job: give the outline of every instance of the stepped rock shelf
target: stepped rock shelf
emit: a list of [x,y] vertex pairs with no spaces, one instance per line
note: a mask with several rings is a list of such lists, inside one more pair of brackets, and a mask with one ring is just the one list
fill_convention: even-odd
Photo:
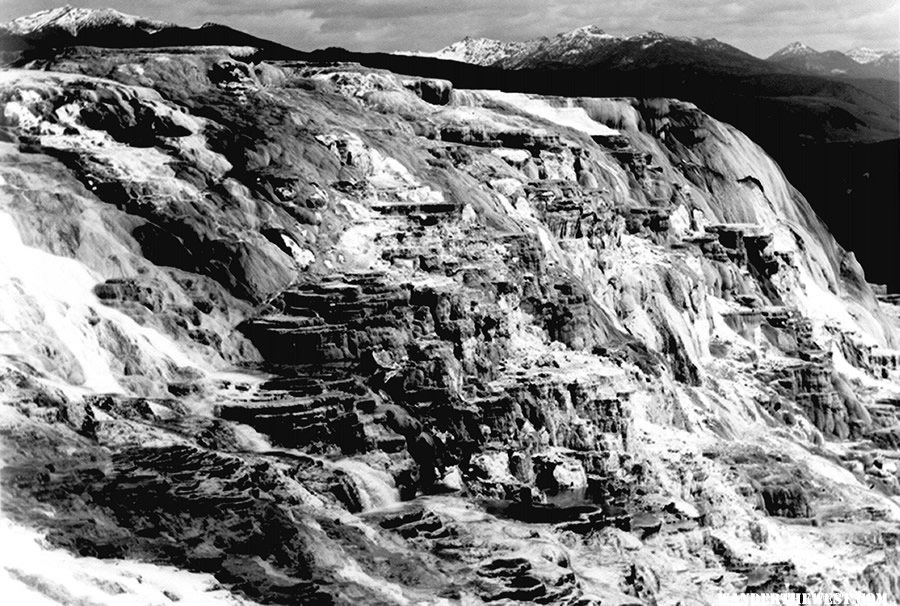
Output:
[[871,289],[853,255],[841,249],[771,159],[741,133],[679,100],[565,99],[455,89],[449,81],[412,78],[344,63],[257,61],[239,49],[219,47],[120,49],[70,47],[0,73],[0,429],[3,441],[3,528],[22,550],[59,561],[58,571],[10,558],[1,568],[23,603],[48,595],[66,603],[189,603],[197,593],[222,604],[705,604],[737,592],[874,591],[900,601],[900,452],[900,312],[888,293]]

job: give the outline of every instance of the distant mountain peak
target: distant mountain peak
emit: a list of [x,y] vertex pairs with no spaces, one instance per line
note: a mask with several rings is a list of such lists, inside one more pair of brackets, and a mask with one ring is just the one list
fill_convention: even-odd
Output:
[[769,57],[768,61],[795,70],[832,76],[863,78],[882,78],[896,81],[900,76],[900,54],[896,51],[885,51],[862,47],[855,48],[845,53],[834,50],[818,51],[800,42],[794,42],[781,49]]
[[896,60],[900,57],[900,53],[897,49],[889,50],[879,50],[867,47],[855,47],[845,54],[858,63],[863,64],[867,64],[877,62],[883,60]]
[[401,52],[397,54],[405,54],[434,57],[442,59],[474,64],[486,65],[507,57],[522,49],[523,43],[501,41],[489,38],[468,36],[435,52]]
[[100,9],[93,9],[74,7],[70,5],[41,11],[15,19],[2,26],[7,32],[18,35],[30,35],[44,31],[64,31],[74,36],[85,29],[96,29],[112,26],[120,26],[136,28],[149,32],[156,31],[172,26],[171,23],[143,18],[127,14],[110,8]]
[[820,52],[799,41],[796,41],[791,43],[772,54],[769,58],[769,60],[777,59],[787,57],[805,56],[818,54]]
[[604,31],[599,25],[587,25],[569,31],[558,34],[557,37],[567,37],[590,36],[612,37]]

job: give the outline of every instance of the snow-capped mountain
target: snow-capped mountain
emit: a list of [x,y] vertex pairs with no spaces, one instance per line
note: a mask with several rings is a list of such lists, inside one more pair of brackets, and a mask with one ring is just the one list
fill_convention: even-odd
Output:
[[525,43],[507,42],[484,38],[475,38],[467,36],[463,39],[437,51],[426,52],[400,51],[397,54],[431,57],[447,60],[463,62],[478,65],[490,65],[517,53],[523,49]]
[[27,15],[0,25],[0,56],[4,52],[18,53],[41,49],[77,46],[93,46],[110,48],[133,47],[194,46],[209,46],[230,47],[235,54],[245,54],[259,52],[273,52],[285,57],[296,51],[270,41],[258,38],[223,25],[207,23],[199,27],[184,27],[173,23],[129,15],[113,9],[89,9],[64,6]]
[[622,37],[610,35],[597,26],[591,25],[562,33],[552,38],[542,38],[532,42],[535,51],[555,55],[565,61],[565,57],[574,57],[594,47],[611,44],[621,41]]
[[126,14],[113,9],[92,9],[78,8],[67,5],[62,7],[42,11],[18,18],[0,27],[9,33],[24,36],[55,31],[62,32],[75,36],[86,30],[109,28],[135,28],[149,33],[158,31],[175,25],[166,22],[147,19]]
[[733,47],[715,39],[670,36],[654,31],[628,36],[611,35],[596,25],[589,25],[549,37],[542,37],[520,42],[508,42],[491,39],[467,37],[435,52],[400,52],[396,54],[426,56],[469,63],[478,65],[508,68],[526,68],[559,65],[593,65],[610,60],[627,63],[640,62],[640,56],[655,46],[654,55],[663,48],[674,49],[675,55],[692,54],[697,51],[704,53],[723,53],[731,56],[731,60],[739,56],[742,61],[759,62],[754,58]]
[[800,42],[793,42],[771,55],[767,60],[791,69],[821,74],[865,78],[884,78],[894,80],[900,79],[900,65],[897,51],[880,51],[862,47],[852,49],[845,53],[833,50],[820,51]]
[[590,25],[552,36],[517,42],[468,37],[433,52],[399,52],[395,54],[424,56],[485,66],[519,69],[570,65],[582,67],[602,64],[618,67],[626,65],[652,65],[658,62],[686,64],[715,63],[758,72],[770,72],[773,65],[792,71],[803,71],[831,76],[900,79],[900,62],[897,51],[883,51],[860,47],[844,53],[832,50],[820,51],[800,41],[793,42],[771,55],[765,62],[719,40],[680,36],[670,36],[654,31],[628,36],[611,35],[596,25]]
[[769,57],[769,60],[776,60],[788,57],[802,57],[820,54],[819,52],[811,47],[799,41],[795,41],[777,51]]
[[858,63],[863,64],[868,64],[886,60],[890,60],[897,61],[900,56],[900,50],[877,50],[865,47],[857,47],[850,50],[845,54]]
[[425,52],[409,52],[401,51],[396,54],[403,54],[434,57],[446,60],[453,60],[478,65],[494,65],[512,59],[521,59],[541,49],[554,49],[562,55],[572,55],[599,43],[621,40],[622,38],[607,34],[597,26],[590,25],[559,34],[553,38],[543,37],[520,42],[502,41],[488,38],[468,36],[437,51]]
[[847,54],[855,61],[875,71],[878,76],[894,80],[900,79],[900,50],[876,50],[864,47],[860,47],[849,50]]

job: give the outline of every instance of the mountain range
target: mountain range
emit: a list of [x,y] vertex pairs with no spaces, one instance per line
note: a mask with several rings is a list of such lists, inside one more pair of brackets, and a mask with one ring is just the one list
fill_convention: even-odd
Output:
[[767,73],[782,67],[789,70],[829,76],[900,80],[900,50],[878,50],[862,47],[851,49],[845,53],[832,50],[820,52],[800,42],[794,42],[775,52],[765,60],[771,65],[763,65],[760,59],[718,40],[692,37],[672,37],[653,31],[631,36],[617,36],[608,34],[598,26],[587,26],[553,36],[518,42],[508,42],[484,38],[467,37],[437,51],[399,53],[462,62],[478,65],[517,69],[557,66],[583,66],[601,63],[620,68],[632,61],[646,61],[647,50],[661,43],[665,49],[674,43],[711,56],[719,64],[730,63],[751,73]]
[[798,70],[827,75],[860,78],[882,78],[892,80],[900,80],[900,50],[875,50],[863,47],[854,48],[845,53],[833,50],[820,52],[800,42],[794,42],[772,54],[767,61]]
[[755,57],[717,40],[692,37],[675,37],[652,31],[632,36],[617,36],[608,34],[598,26],[586,26],[551,37],[544,37],[522,42],[509,42],[480,38],[466,38],[440,50],[430,53],[413,53],[418,55],[509,69],[536,68],[556,66],[587,66],[601,63],[624,66],[631,62],[645,61],[654,56],[653,47],[667,48],[678,47],[684,52],[693,52],[697,60],[710,55],[717,62],[730,61],[734,66],[752,69],[757,66]]
[[0,51],[15,56],[22,54],[31,57],[38,57],[49,52],[76,45],[107,47],[149,47],[214,45],[251,48],[253,53],[263,49],[274,55],[289,56],[297,52],[286,46],[245,33],[223,25],[207,23],[197,27],[184,27],[171,23],[141,18],[111,9],[87,9],[67,6],[42,11],[18,18],[0,26]]

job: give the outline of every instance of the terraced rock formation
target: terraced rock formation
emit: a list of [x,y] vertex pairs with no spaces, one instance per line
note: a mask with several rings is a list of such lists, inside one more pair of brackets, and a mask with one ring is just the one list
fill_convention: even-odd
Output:
[[[556,98],[454,89],[451,82],[405,77],[352,64],[248,61],[219,48],[118,50],[74,47],[0,76],[0,328],[4,530],[22,551],[52,557],[69,576],[25,559],[4,561],[3,571],[22,600],[104,603],[127,594],[131,603],[192,602],[198,591],[211,603],[373,603],[703,604],[734,592],[865,590],[900,598],[897,556],[900,316],[891,300],[872,291],[852,253],[842,250],[772,160],[741,133],[679,100]],[[153,580],[143,592],[133,581],[137,574]]]

